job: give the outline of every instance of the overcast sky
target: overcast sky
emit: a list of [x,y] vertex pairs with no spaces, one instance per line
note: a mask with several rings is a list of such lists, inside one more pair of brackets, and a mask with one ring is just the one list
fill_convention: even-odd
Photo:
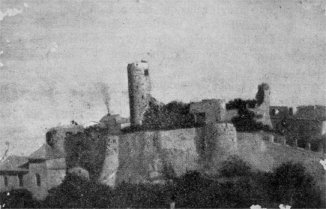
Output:
[[3,153],[5,141],[9,141],[11,145],[10,154],[29,154],[45,142],[44,136],[47,129],[62,124],[69,124],[73,119],[82,124],[87,124],[91,121],[97,121],[107,112],[101,92],[108,87],[111,98],[111,111],[129,117],[126,68],[128,63],[143,59],[149,62],[153,89],[152,96],[165,103],[174,100],[180,100],[186,102],[200,100],[206,98],[221,98],[227,100],[235,98],[253,98],[257,90],[257,85],[262,82],[270,83],[272,93],[272,105],[287,105],[326,104],[325,64],[326,60],[326,1],[296,0],[139,0],[124,1],[120,0],[0,0],[0,153]]

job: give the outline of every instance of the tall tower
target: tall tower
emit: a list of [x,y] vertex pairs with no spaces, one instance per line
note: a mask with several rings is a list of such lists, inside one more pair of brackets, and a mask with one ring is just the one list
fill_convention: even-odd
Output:
[[127,70],[128,72],[128,84],[129,96],[130,114],[130,118],[131,126],[138,126],[142,125],[143,117],[148,107],[150,96],[151,87],[149,74],[148,63],[143,60],[139,62],[128,64]]
[[257,122],[261,122],[262,124],[267,125],[271,128],[272,128],[272,125],[270,117],[270,110],[269,112],[270,106],[270,97],[271,91],[270,87],[267,83],[263,83],[258,86],[258,91],[256,95],[257,105],[257,107],[253,110],[256,114],[260,116],[260,117],[256,119]]

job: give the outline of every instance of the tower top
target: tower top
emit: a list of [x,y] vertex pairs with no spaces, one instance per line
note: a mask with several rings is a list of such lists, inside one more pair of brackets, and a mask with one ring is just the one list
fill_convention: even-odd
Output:
[[139,61],[128,64],[128,69],[135,70],[148,70],[149,68],[148,62],[144,60],[141,60],[139,63]]
[[149,66],[147,62],[143,60],[140,61],[142,62],[136,62],[135,65],[138,69],[143,69],[144,70],[149,68]]

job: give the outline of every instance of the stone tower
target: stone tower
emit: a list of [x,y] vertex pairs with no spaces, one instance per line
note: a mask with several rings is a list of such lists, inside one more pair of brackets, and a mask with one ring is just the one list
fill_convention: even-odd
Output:
[[149,104],[151,87],[149,74],[148,63],[143,60],[140,62],[129,64],[128,65],[127,69],[128,73],[128,86],[129,94],[130,116],[130,120],[131,126],[138,126],[142,125],[143,116],[147,109]]
[[259,117],[255,120],[258,122],[261,122],[262,124],[267,125],[271,128],[272,128],[272,124],[271,122],[269,110],[270,108],[270,96],[271,92],[270,87],[267,83],[263,83],[258,86],[258,91],[256,95],[257,104],[256,108],[252,109]]

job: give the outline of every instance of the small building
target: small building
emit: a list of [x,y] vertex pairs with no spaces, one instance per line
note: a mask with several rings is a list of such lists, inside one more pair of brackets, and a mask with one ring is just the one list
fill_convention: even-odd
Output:
[[28,157],[14,156],[9,156],[0,166],[0,177],[1,181],[0,186],[1,192],[13,190],[18,189],[26,189],[32,193],[34,198],[39,199],[43,199],[48,195],[48,190],[60,184],[65,176],[66,172],[65,158],[62,156],[52,155],[54,154],[48,144],[44,144],[37,150]]
[[8,157],[0,164],[0,192],[9,191],[14,189],[18,189],[25,188],[26,176],[29,171],[26,167],[22,166],[25,165],[28,161],[29,160],[25,157],[13,155]]

